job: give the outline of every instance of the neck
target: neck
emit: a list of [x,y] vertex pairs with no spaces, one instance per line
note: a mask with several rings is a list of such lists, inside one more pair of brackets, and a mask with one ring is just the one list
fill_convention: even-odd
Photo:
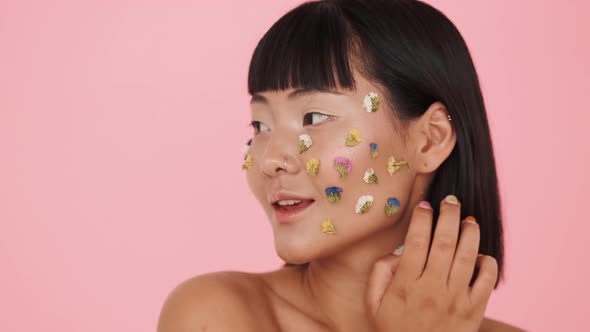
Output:
[[409,216],[404,216],[397,223],[372,235],[336,254],[328,257],[311,261],[307,267],[302,270],[302,280],[304,294],[315,307],[314,312],[318,315],[317,319],[336,331],[371,331],[365,298],[366,290],[370,274],[374,263],[380,258],[393,252],[396,247],[403,243],[409,222]]

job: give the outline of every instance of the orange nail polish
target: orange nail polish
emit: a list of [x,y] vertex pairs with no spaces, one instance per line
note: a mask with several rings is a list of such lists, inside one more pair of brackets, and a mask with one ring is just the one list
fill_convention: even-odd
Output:
[[465,220],[470,222],[477,223],[476,219],[472,216],[467,216]]

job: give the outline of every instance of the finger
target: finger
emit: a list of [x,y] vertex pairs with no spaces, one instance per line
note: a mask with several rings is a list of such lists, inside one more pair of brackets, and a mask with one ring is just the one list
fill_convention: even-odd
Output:
[[435,280],[444,281],[445,285],[447,284],[451,267],[457,244],[459,226],[460,222],[460,204],[455,195],[448,195],[441,203],[439,215],[431,248],[429,254],[425,270],[424,275]]
[[397,269],[397,274],[402,278],[408,280],[417,280],[421,275],[424,270],[430,242],[432,226],[432,208],[428,202],[424,201],[415,206],[404,242],[404,251]]
[[476,267],[479,271],[470,293],[470,298],[472,303],[478,303],[487,302],[495,286],[498,276],[498,267],[496,259],[491,256],[482,254],[477,257],[476,263]]
[[386,291],[391,283],[397,267],[400,261],[400,257],[393,255],[387,255],[374,263],[372,270],[370,274],[367,289],[366,298],[367,304],[372,312],[374,313],[376,309],[380,307],[383,298]]
[[473,274],[479,248],[480,236],[479,226],[473,217],[469,216],[461,222],[461,233],[458,246],[455,255],[452,265],[449,277],[449,288],[456,291],[464,291],[468,287]]

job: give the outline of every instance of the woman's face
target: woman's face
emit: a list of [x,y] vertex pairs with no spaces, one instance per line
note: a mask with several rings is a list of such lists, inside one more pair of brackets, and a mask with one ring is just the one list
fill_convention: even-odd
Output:
[[[252,158],[252,165],[246,170],[249,186],[268,216],[274,235],[276,251],[283,260],[292,263],[304,263],[327,255],[362,240],[398,222],[406,209],[414,177],[411,163],[412,157],[393,128],[392,112],[382,90],[356,74],[357,91],[338,90],[339,95],[326,92],[312,92],[288,98],[295,89],[259,93],[266,101],[254,97],[251,107],[255,133],[248,152]],[[372,92],[376,93],[379,100],[379,108],[374,112],[369,112],[363,107],[365,97]],[[351,166],[350,173],[342,176],[334,165],[334,160],[349,159]],[[362,213],[358,213],[358,200],[363,196],[373,196],[372,205]],[[347,144],[347,136],[352,128],[360,133],[360,142]],[[316,175],[311,175],[307,168],[308,161],[314,158],[320,162]],[[392,175],[386,170],[390,157],[402,163]],[[308,135],[312,143],[304,152],[300,150],[300,135]],[[366,183],[364,174],[372,167],[378,183]],[[377,157],[371,154],[371,143],[377,144]],[[327,191],[339,193],[328,198],[326,188],[337,187]],[[332,222],[333,228],[328,223],[322,224],[328,219]],[[401,204],[396,210],[396,200]],[[388,199],[390,204],[386,214]]]

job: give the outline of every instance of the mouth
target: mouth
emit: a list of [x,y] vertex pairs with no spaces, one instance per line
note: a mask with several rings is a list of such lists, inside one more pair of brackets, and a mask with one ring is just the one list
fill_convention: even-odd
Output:
[[312,199],[282,199],[271,204],[275,213],[275,219],[280,223],[288,223],[293,222],[296,216],[298,216],[316,201]]

